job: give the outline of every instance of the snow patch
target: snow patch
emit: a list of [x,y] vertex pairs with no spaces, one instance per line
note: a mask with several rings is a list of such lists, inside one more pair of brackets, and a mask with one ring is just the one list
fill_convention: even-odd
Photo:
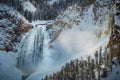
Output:
[[9,52],[9,53],[4,51],[0,51],[0,80],[22,80],[22,74],[20,70],[16,68],[16,57],[15,53],[11,52]]
[[26,11],[33,12],[33,13],[37,10],[35,6],[29,1],[23,1],[22,4],[25,12]]

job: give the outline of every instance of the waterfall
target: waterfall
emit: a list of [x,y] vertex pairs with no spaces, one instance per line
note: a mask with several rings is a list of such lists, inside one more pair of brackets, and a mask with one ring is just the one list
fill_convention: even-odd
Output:
[[37,30],[36,31],[37,33],[34,38],[35,38],[34,42],[33,46],[34,44],[33,53],[35,55],[32,56],[32,60],[34,63],[39,61],[40,59],[38,58],[41,58],[43,53],[43,49],[44,39],[44,31],[42,34],[42,28],[38,28],[40,27],[36,28]]
[[[48,42],[48,38],[46,30],[46,25],[44,24],[45,25],[40,24],[42,25],[38,24],[40,25],[35,25],[33,29],[32,29],[27,33],[25,34],[20,43],[20,46],[17,53],[18,54],[17,58],[18,64],[17,62],[17,67],[19,68],[26,73],[26,72],[29,73],[31,71],[29,70],[34,70],[35,67],[36,69],[36,67],[43,58],[43,56],[48,47],[47,48]],[[28,70],[29,72],[27,72]]]

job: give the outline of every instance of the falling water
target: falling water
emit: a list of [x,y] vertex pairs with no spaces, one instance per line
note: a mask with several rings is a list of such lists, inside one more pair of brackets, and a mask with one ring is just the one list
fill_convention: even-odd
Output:
[[42,59],[44,55],[46,48],[47,50],[48,39],[45,38],[47,38],[46,35],[47,37],[46,32],[46,27],[45,23],[44,25],[40,24],[42,25],[38,24],[40,25],[35,25],[33,29],[32,29],[25,35],[21,41],[20,46],[18,50],[18,59],[17,57],[18,62],[17,64],[18,68],[20,68],[23,72],[24,74],[28,74],[34,72],[36,67],[38,64]]

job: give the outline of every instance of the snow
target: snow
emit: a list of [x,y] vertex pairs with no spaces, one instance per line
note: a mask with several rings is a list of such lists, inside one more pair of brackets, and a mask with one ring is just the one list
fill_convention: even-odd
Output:
[[7,64],[16,66],[16,55],[12,52],[6,53],[8,52],[2,51],[0,51],[0,63],[3,64]]
[[[120,73],[119,75],[120,71],[120,68],[119,61],[117,57],[115,57],[112,59],[112,63],[113,62],[115,63],[110,65],[112,66],[105,65],[104,63],[99,67],[101,67],[100,72],[100,73],[101,77],[99,77],[99,75],[98,76],[99,71],[96,69],[98,68],[94,69],[94,70],[96,78],[98,80],[98,78],[101,78],[99,79],[102,80],[119,80],[120,78]],[[103,77],[101,76],[105,74],[103,74],[104,70],[107,74],[106,77]]]
[[120,26],[120,17],[119,16],[115,16],[115,24],[119,26]]
[[[0,23],[0,49],[3,49],[4,51],[6,44],[8,46],[9,45],[9,47],[13,48],[15,51],[16,47],[17,46],[14,46],[18,44],[14,42],[14,43],[11,43],[11,39],[12,40],[16,35],[16,34],[14,30],[17,28],[18,24],[17,26],[18,22],[18,21],[23,20],[25,24],[26,23],[29,23],[21,14],[11,7],[8,6],[4,4],[0,4],[0,18],[1,16]],[[10,43],[12,44],[11,46]]]
[[[112,72],[109,73],[107,78],[102,78],[99,80],[119,80],[120,78],[120,66],[117,66],[119,67],[113,68]],[[118,71],[118,75],[117,73]]]
[[48,25],[53,23],[53,20],[47,20],[49,21],[42,20],[38,20],[36,21],[32,21],[31,24],[35,27],[37,25]]
[[[53,28],[47,31],[49,35],[50,34],[53,35],[54,38],[54,33],[51,32],[55,31],[62,30],[59,36],[51,43],[45,46],[53,45],[53,48],[48,50],[44,56],[44,57],[40,63],[39,64],[38,68],[35,73],[34,73],[25,80],[39,80],[47,74],[49,74],[60,70],[63,65],[65,65],[65,63],[77,58],[81,59],[82,56],[85,60],[86,58],[86,56],[91,55],[89,56],[94,56],[95,51],[98,50],[99,50],[100,46],[102,46],[102,48],[105,48],[109,42],[110,32],[107,33],[109,34],[104,33],[108,30],[109,16],[107,12],[109,12],[109,10],[105,7],[106,8],[102,8],[104,12],[103,13],[99,12],[101,15],[98,20],[99,21],[94,20],[93,5],[92,5],[88,7],[83,11],[83,15],[81,16],[79,16],[80,14],[77,9],[77,5],[75,5],[68,8],[67,9],[64,13],[57,17],[54,23],[52,23]],[[39,24],[43,24],[44,20],[43,22],[33,22],[34,25]],[[72,26],[72,28],[70,29],[68,29],[68,25]],[[101,30],[101,35],[99,38],[98,35]],[[100,25],[100,20],[105,20],[101,23]],[[77,21],[78,23],[78,24],[76,23]]]
[[[31,73],[32,72],[33,74],[29,76],[26,80],[39,80],[47,74],[52,74],[50,73],[56,72],[61,69],[61,66],[65,65],[65,63],[70,61],[70,60],[82,57],[85,59],[87,55],[93,56],[93,55],[97,49],[98,51],[101,45],[103,49],[105,47],[106,47],[109,40],[110,34],[110,32],[107,34],[104,33],[108,30],[109,15],[105,13],[109,12],[110,11],[106,8],[102,8],[103,12],[97,12],[102,14],[101,15],[96,23],[95,19],[94,21],[93,5],[90,6],[85,9],[82,16],[79,16],[81,11],[78,12],[77,9],[77,5],[75,5],[70,7],[64,12],[64,13],[57,18],[55,22],[60,21],[61,21],[66,24],[64,25],[66,26],[56,25],[52,22],[54,21],[34,21],[30,24],[34,25],[34,28],[29,31],[23,38],[21,42],[21,46],[23,46],[22,51],[20,48],[20,51],[19,55],[24,54],[22,55],[25,61],[25,67],[26,67],[23,72],[23,74],[29,72]],[[2,61],[0,67],[0,71],[2,71],[0,75],[3,79],[4,80],[21,80],[21,76],[22,74],[20,70],[16,68],[16,55],[14,54],[8,53],[1,51],[0,52],[0,61]],[[36,33],[37,35],[41,27],[43,30],[44,35],[45,39],[44,43],[43,58],[33,70],[33,66],[35,65],[31,64],[31,54],[33,54],[31,51],[33,50]],[[50,31],[46,32],[46,25],[49,25],[47,24],[52,24],[55,29],[52,29],[51,31],[52,33],[52,30],[58,31],[56,30],[62,30],[60,34],[54,42],[50,44],[49,41],[50,41],[49,38]],[[35,12],[36,10],[36,8],[28,1],[24,2],[23,4],[25,12],[27,10],[31,12]],[[69,25],[73,27],[70,29],[67,28],[68,24]],[[115,69],[113,73],[115,73],[115,71],[119,70],[119,67]],[[49,47],[51,44],[53,47],[51,50]],[[98,37],[99,32],[101,32],[101,35]],[[53,0],[51,2],[53,3],[57,0]],[[100,23],[101,19],[103,21],[101,25]],[[8,78],[4,76],[8,76],[10,78],[6,79],[6,78]],[[3,21],[1,23],[5,22],[3,18]],[[79,24],[75,23],[78,22]],[[101,66],[104,67],[104,66],[105,65]],[[110,80],[110,79],[111,78],[107,79]],[[6,73],[9,72],[8,74]]]
[[19,18],[25,22],[23,23],[28,23],[29,24],[28,20],[23,16],[19,13],[18,14],[18,18]]
[[22,80],[22,74],[20,70],[16,68],[16,57],[15,53],[11,52],[8,53],[4,51],[0,51],[0,80]]
[[116,49],[118,48],[118,45],[114,45],[113,48]]
[[[12,7],[8,7],[8,6],[4,4],[0,4],[0,17],[3,19],[0,19],[0,49],[3,49],[3,51],[0,50],[0,80],[22,80],[22,72],[16,67],[17,65],[16,55],[15,52],[8,52],[4,51],[6,45],[8,46],[9,43],[16,35],[14,31],[14,28],[17,28],[17,24],[20,19],[21,19],[27,23],[28,21],[14,9]],[[8,47],[11,47],[15,49],[16,49],[18,44],[17,43],[10,43],[12,44]],[[16,47],[15,45],[16,44]]]
[[[100,48],[100,46],[103,48],[107,46],[109,40],[110,34],[110,32],[107,34],[104,33],[108,30],[108,24],[109,18],[108,14],[105,13],[109,11],[109,10],[105,8],[103,9],[105,9],[103,13],[100,12],[101,15],[104,15],[104,17],[102,16],[99,17],[98,21],[95,22],[94,17],[93,9],[93,5],[92,5],[88,7],[83,11],[83,15],[81,16],[79,16],[79,14],[76,8],[77,8],[77,5],[73,5],[75,6],[70,7],[61,15],[55,20],[58,21],[63,21],[61,22],[65,23],[65,26],[58,25],[54,24],[56,25],[52,25],[58,29],[55,30],[59,30],[62,29],[62,31],[58,38],[57,37],[55,44],[54,42],[52,43],[55,47],[56,45],[56,41],[57,43],[57,44],[61,45],[61,48],[63,48],[63,51],[67,52],[65,53],[72,56],[68,58],[70,59],[73,58],[77,58],[74,56],[86,58],[87,55],[89,55],[93,56],[94,52]],[[66,24],[73,26],[72,27],[72,29],[68,29]],[[100,24],[100,20],[106,20]],[[101,31],[101,33],[100,37],[97,35],[100,33]],[[57,50],[54,51],[59,51],[59,47]],[[75,23],[78,22],[79,24]],[[64,28],[64,29],[61,28],[65,27]]]
[[33,13],[38,9],[29,1],[24,1],[22,2],[23,6],[25,12],[26,11],[33,12]]
[[56,2],[58,1],[56,0],[49,0],[47,3],[50,5],[52,5]]
[[101,68],[105,68],[105,64],[103,64],[102,63]]
[[[11,22],[15,19],[11,20],[10,19],[10,18],[14,15],[18,15],[16,13],[18,12],[14,11],[14,9],[5,5],[0,4],[0,15],[2,19],[0,19],[0,47],[1,49],[4,48],[5,45],[9,42],[11,41],[8,39],[12,38],[9,36],[11,35],[6,33],[10,31],[13,32],[12,29],[17,26],[14,24],[18,21],[16,19],[15,23],[13,23]],[[6,15],[7,17],[5,17]],[[8,15],[9,15],[10,16],[8,16]],[[9,19],[8,19],[8,18],[9,18]]]

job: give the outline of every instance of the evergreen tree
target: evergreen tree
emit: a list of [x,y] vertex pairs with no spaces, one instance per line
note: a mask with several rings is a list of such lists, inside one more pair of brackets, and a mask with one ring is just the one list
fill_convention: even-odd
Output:
[[96,51],[94,57],[95,55],[96,65],[98,68],[98,51]]
[[103,63],[102,62],[102,47],[100,47],[99,54],[99,64]]

